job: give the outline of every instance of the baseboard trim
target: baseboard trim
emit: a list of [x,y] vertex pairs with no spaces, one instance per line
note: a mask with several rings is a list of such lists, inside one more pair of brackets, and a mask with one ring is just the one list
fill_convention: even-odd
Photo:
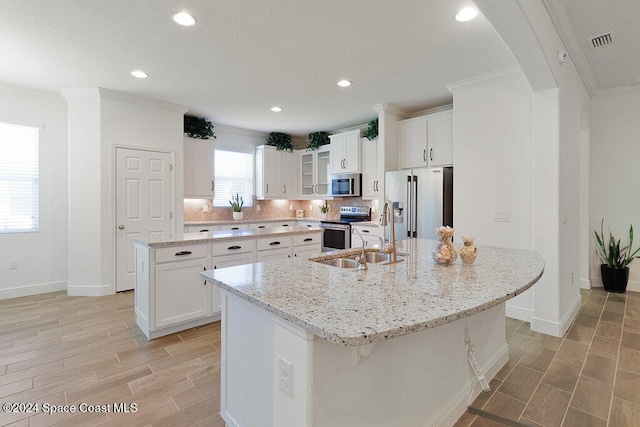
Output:
[[227,411],[221,410],[219,413],[220,415],[226,423],[226,427],[239,427],[239,426],[235,421],[231,415],[229,415]]
[[589,279],[580,279],[580,288],[583,289],[591,289],[592,285],[591,284],[591,280]]
[[[454,425],[457,421],[464,413],[469,405],[481,394],[482,388],[477,378],[474,377],[441,412],[428,426],[445,427]],[[490,381],[509,360],[508,345],[505,343],[493,356],[489,361],[482,366],[482,370],[485,374],[487,381]]]
[[0,289],[0,300],[35,295],[66,290],[67,290],[67,281],[59,281],[57,282],[51,282],[24,286],[20,286],[4,289]]
[[68,295],[73,296],[89,296],[96,297],[114,294],[114,289],[112,285],[105,285],[103,286],[68,286]]
[[553,336],[562,337],[567,331],[578,314],[582,304],[582,300],[579,293],[576,299],[571,307],[560,322],[555,322],[540,318],[532,317],[531,322],[531,330]]
[[505,313],[506,317],[507,317],[527,322],[531,322],[532,316],[532,310],[519,307],[508,306],[508,302],[505,306]]

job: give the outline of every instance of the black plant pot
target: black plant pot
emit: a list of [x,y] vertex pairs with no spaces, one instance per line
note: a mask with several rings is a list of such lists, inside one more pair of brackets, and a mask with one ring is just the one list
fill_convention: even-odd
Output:
[[605,264],[601,264],[601,275],[603,283],[605,290],[616,293],[624,293],[626,290],[629,274],[629,268],[627,267],[618,268],[610,267]]

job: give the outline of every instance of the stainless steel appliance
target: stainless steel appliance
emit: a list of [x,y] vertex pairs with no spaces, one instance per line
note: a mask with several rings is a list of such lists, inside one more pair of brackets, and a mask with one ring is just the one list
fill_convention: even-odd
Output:
[[353,222],[371,221],[371,212],[369,207],[350,207],[346,206],[340,208],[340,219],[336,221],[321,221],[320,226],[323,230],[321,242],[323,252],[337,250],[348,249],[351,245],[351,229],[350,224]]
[[361,192],[361,174],[357,173],[351,174],[335,174],[330,176],[331,188],[331,195],[343,197],[346,196],[360,196]]
[[438,168],[425,168],[387,172],[385,176],[386,199],[393,203],[393,215],[395,227],[395,236],[397,240],[412,238],[436,239],[434,228],[444,225],[453,226],[453,167],[440,167]]

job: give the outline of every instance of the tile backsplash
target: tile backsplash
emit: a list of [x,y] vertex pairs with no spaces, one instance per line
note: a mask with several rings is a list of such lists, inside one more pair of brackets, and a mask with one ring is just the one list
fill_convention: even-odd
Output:
[[[258,200],[254,198],[252,207],[243,208],[244,220],[268,220],[272,218],[280,218],[295,217],[296,209],[302,209],[305,217],[320,219],[319,205],[324,204],[324,200]],[[232,210],[230,206],[224,207],[213,207],[211,199],[184,199],[184,222],[203,221],[232,220]],[[330,210],[329,214],[332,219],[339,217],[339,207],[344,206],[367,206],[372,208],[372,219],[375,220],[379,202],[363,200],[359,197],[346,197],[329,201]],[[205,213],[205,206],[209,208]]]

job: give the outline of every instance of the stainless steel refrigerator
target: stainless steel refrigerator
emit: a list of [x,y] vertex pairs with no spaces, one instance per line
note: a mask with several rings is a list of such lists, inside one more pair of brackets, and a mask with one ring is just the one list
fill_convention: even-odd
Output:
[[[453,226],[453,167],[439,167],[385,172],[385,200],[390,200],[393,204],[393,212],[396,240],[411,238],[437,239],[433,229],[443,225]],[[385,229],[385,239],[389,239],[389,227]]]

